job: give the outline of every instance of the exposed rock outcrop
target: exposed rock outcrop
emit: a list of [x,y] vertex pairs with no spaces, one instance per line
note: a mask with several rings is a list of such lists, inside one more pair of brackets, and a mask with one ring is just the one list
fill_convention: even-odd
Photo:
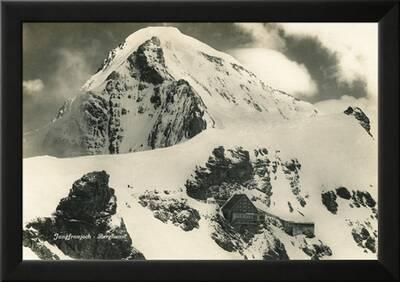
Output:
[[290,180],[290,185],[292,193],[295,195],[297,200],[303,208],[306,204],[305,198],[301,194],[300,178],[299,174],[301,167],[301,165],[297,159],[291,159],[290,161],[282,163],[282,169],[285,174],[286,175],[288,180]]
[[336,201],[337,197],[334,191],[326,191],[328,192],[324,192],[321,194],[322,198],[322,202],[331,213],[336,214],[338,209],[338,205]]
[[354,222],[350,222],[350,226],[352,227],[351,232],[352,235],[355,242],[356,242],[359,247],[363,248],[365,252],[369,252],[376,253],[377,249],[377,234],[376,230],[371,230],[370,223],[369,225],[368,220],[366,223]]
[[75,156],[85,154],[97,154],[104,153],[109,143],[109,124],[110,114],[108,101],[102,97],[91,93],[87,93],[67,102],[61,107],[51,125],[40,130],[46,131],[44,135],[36,141],[34,133],[28,134],[29,138],[33,138],[32,142],[40,142],[40,147],[38,144],[34,145],[34,152],[28,149],[24,154],[28,156],[37,153],[58,156]]
[[373,137],[370,131],[371,127],[370,125],[370,121],[367,115],[358,107],[353,107],[349,106],[344,112],[346,115],[350,115],[354,116],[356,120],[358,120],[360,124],[366,131],[371,137]]
[[158,111],[155,115],[156,119],[147,139],[148,146],[152,148],[165,147],[171,146],[185,140],[192,138],[207,128],[207,126],[212,126],[211,118],[207,115],[205,106],[199,97],[187,81],[181,79],[168,84],[167,86],[154,89],[154,94],[150,101]]
[[311,260],[319,260],[324,257],[327,256],[332,256],[332,251],[329,246],[325,245],[322,241],[319,241],[316,243],[309,244],[305,241],[304,240],[303,252],[310,256]]
[[170,222],[179,227],[185,231],[190,231],[194,229],[199,227],[200,214],[197,210],[192,208],[187,205],[186,200],[182,199],[177,199],[170,197],[166,195],[162,195],[156,191],[147,191],[139,197],[139,202],[143,207],[147,207],[153,211],[154,217],[165,223]]
[[376,202],[370,194],[370,193],[366,191],[362,191],[356,190],[357,191],[352,191],[352,197],[353,203],[355,207],[366,207],[373,208],[376,206]]
[[160,45],[160,41],[157,37],[153,36],[150,40],[145,41],[144,43],[139,46],[135,54],[136,55],[135,62],[136,66],[140,73],[140,79],[145,82],[150,83],[155,85],[160,84],[164,81],[165,78],[162,72],[162,69],[158,68],[158,65],[165,67],[165,62],[164,58],[163,51]]
[[[133,247],[131,238],[127,231],[124,221],[116,216],[117,204],[113,189],[108,186],[109,175],[104,171],[88,173],[74,183],[69,195],[61,200],[53,216],[37,219],[27,224],[23,234],[28,247],[30,242],[40,241],[46,242],[57,247],[66,255],[72,258],[81,259],[144,259],[144,255]],[[35,248],[31,248],[35,253],[39,255]]]
[[42,260],[60,260],[59,256],[53,253],[45,244],[38,236],[37,231],[33,229],[29,229],[27,230],[23,230],[23,235],[22,242],[23,246],[29,248]]
[[[212,127],[223,127],[225,123],[241,116],[243,112],[256,113],[255,120],[275,118],[286,120],[301,117],[315,117],[316,111],[312,105],[294,98],[267,85],[233,58],[180,33],[178,30],[165,27],[153,27],[138,31],[130,36],[116,48],[110,51],[98,70],[82,87],[74,98],[66,102],[49,124],[24,136],[24,156],[47,155],[62,157],[97,154],[114,154],[148,150],[170,146],[183,142]],[[89,100],[90,105],[82,105]]]
[[344,199],[349,200],[351,198],[351,194],[349,190],[345,187],[340,187],[336,188],[336,194],[340,197]]
[[280,260],[289,260],[289,258],[287,254],[286,249],[283,243],[279,240],[275,238],[274,241],[273,247],[269,248],[263,255],[263,259],[266,260],[275,260],[273,261]]
[[205,167],[196,167],[195,173],[193,178],[187,181],[185,185],[187,190],[188,195],[194,198],[204,200],[208,197],[212,196],[217,199],[226,200],[230,197],[229,190],[233,193],[235,189],[230,189],[235,185],[245,185],[247,181],[251,180],[253,173],[253,167],[250,159],[249,152],[239,147],[234,150],[228,150],[229,155],[227,158],[224,147],[221,146],[214,149]]
[[338,197],[344,200],[349,201],[349,206],[352,208],[359,208],[363,207],[368,208],[377,216],[377,212],[376,207],[377,204],[375,200],[368,191],[354,190],[349,190],[345,187],[342,186],[335,189],[336,190],[327,191],[322,193],[322,203],[326,206],[328,210],[334,214],[338,211],[338,205],[337,201]]
[[218,246],[225,250],[229,252],[234,252],[236,251],[240,253],[245,249],[245,245],[241,237],[240,233],[237,232],[221,215],[217,214],[211,220],[214,230],[211,234],[211,238],[215,241]]
[[[281,171],[298,203],[303,208],[306,204],[307,195],[303,195],[301,188],[300,177],[301,163],[296,159],[291,159],[288,161],[282,161],[279,155],[279,150],[274,154],[269,152],[267,148],[260,148],[256,149],[252,152],[246,150],[241,147],[226,150],[222,145],[213,150],[205,166],[196,166],[193,175],[186,182],[185,186],[188,195],[196,199],[203,200],[211,197],[222,203],[226,201],[230,196],[240,191],[252,190],[255,189],[261,192],[263,196],[260,199],[268,208],[271,204],[271,196],[273,195],[272,182],[277,181],[278,176],[282,175]],[[288,207],[288,212],[293,211],[293,204]]]
[[[370,193],[368,191],[354,190],[350,190],[342,186],[333,190],[322,193],[322,201],[329,211],[335,214],[340,210],[349,207],[352,209],[365,209],[365,217],[359,220],[349,219],[345,220],[350,229],[351,234],[354,240],[359,247],[364,249],[364,252],[369,252],[376,253],[377,245],[377,230],[373,223],[378,217],[378,212],[376,207],[377,203]],[[347,207],[342,207],[344,202]]]

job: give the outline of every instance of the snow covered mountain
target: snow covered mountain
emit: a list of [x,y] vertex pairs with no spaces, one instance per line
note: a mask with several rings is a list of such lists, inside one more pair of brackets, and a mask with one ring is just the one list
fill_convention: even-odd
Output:
[[[33,144],[44,149],[42,155],[23,159],[23,195],[24,259],[90,259],[94,258],[125,259],[256,259],[276,260],[297,259],[377,259],[377,143],[370,135],[376,135],[376,128],[360,109],[327,115],[321,114],[311,105],[269,87],[233,58],[181,33],[173,28],[146,28],[133,34],[121,45],[111,52],[99,70],[82,88],[83,92],[65,104],[48,126],[25,137],[24,150]],[[236,230],[222,215],[220,207],[235,194],[244,194],[266,219],[255,228]],[[52,238],[50,232],[106,234],[110,236],[123,234],[126,239],[112,246],[93,238],[85,244],[72,241],[65,244]],[[284,225],[288,223],[313,223],[315,228],[312,234],[289,234]],[[113,250],[106,254],[92,249],[96,245]]]
[[109,54],[97,72],[82,86],[82,92],[73,99],[66,101],[52,122],[45,127],[24,135],[24,155],[28,156],[45,154],[64,157],[91,154],[124,153],[171,146],[187,140],[208,128],[223,128],[238,124],[238,119],[245,124],[266,126],[286,120],[314,116],[317,112],[312,105],[294,98],[281,91],[271,88],[233,58],[181,33],[178,29],[169,27],[150,27],[135,32]]
[[[68,195],[72,185],[88,173],[105,170],[109,176],[109,184],[115,191],[117,206],[117,216],[122,219],[131,238],[133,247],[140,251],[146,259],[263,259],[264,255],[278,259],[283,252],[291,259],[375,259],[377,252],[377,212],[376,143],[357,122],[342,113],[302,122],[291,121],[287,126],[273,128],[265,132],[237,131],[210,129],[185,142],[171,147],[134,153],[66,158],[43,156],[24,159],[23,200],[23,219],[24,225],[41,218],[47,218],[55,212],[60,200]],[[213,182],[214,197],[218,198],[219,193],[223,198],[236,193],[246,193],[258,208],[282,219],[298,222],[313,222],[315,226],[315,238],[308,238],[304,235],[292,236],[285,233],[281,224],[272,217],[266,216],[266,225],[251,237],[235,232],[222,220],[217,205],[192,196],[187,187],[203,168],[208,168],[207,174],[223,168],[215,158],[214,149],[224,146],[224,159],[233,164],[232,169],[239,172],[248,171],[244,181],[222,178],[221,183]],[[196,210],[200,216],[194,218],[193,229],[185,231],[186,219],[180,219],[186,211]],[[37,255],[29,255],[29,248],[25,248],[25,258],[33,258]],[[48,244],[49,249],[59,249],[54,245]],[[237,156],[248,154],[244,151],[248,152],[249,159]],[[46,201],[42,201],[44,190],[46,194]],[[237,146],[243,146],[238,152]]]

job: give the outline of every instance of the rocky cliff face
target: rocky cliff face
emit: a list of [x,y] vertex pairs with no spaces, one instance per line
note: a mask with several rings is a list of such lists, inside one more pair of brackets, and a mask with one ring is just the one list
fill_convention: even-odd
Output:
[[124,223],[123,219],[116,216],[117,200],[114,194],[114,190],[108,186],[109,175],[103,171],[88,173],[74,183],[70,191],[69,195],[61,200],[53,216],[37,219],[27,224],[23,232],[23,246],[31,248],[41,259],[58,259],[57,255],[52,254],[45,244],[49,244],[55,246],[59,249],[67,256],[77,259],[144,259],[144,256],[132,246],[132,241]]
[[[24,245],[42,259],[59,259],[63,256],[79,259],[144,259],[144,255],[131,245],[138,246],[149,259],[192,259],[199,258],[284,260],[288,259],[359,258],[375,258],[377,237],[377,206],[374,198],[375,186],[374,154],[374,140],[359,129],[358,121],[369,132],[369,121],[359,108],[348,108],[345,113],[358,119],[340,114],[319,119],[313,106],[267,85],[233,58],[182,34],[174,29],[152,28],[139,31],[129,37],[109,54],[97,72],[84,85],[81,93],[64,104],[49,125],[26,136],[25,155],[43,154],[66,157],[102,154],[116,154],[170,147],[162,150],[117,156],[102,156],[59,159],[48,156],[24,159],[24,204],[28,212],[24,233]],[[235,193],[245,194],[266,219],[258,225],[236,231],[219,211],[220,206]],[[288,221],[298,223],[315,223],[314,234],[289,235],[283,225]],[[44,191],[53,196],[51,204],[43,203],[40,194]],[[62,187],[68,187],[74,183],[68,195],[59,202]],[[108,175],[103,168],[111,174],[115,190],[108,185]],[[48,205],[36,213],[37,204]],[[30,153],[27,143],[32,145],[34,153]],[[116,194],[123,204],[117,206]],[[194,137],[196,139],[173,147]]]
[[178,198],[173,198],[174,195],[170,196],[168,191],[164,191],[164,193],[160,193],[156,190],[152,191],[145,191],[145,193],[139,196],[139,202],[141,206],[149,208],[153,212],[153,216],[164,223],[171,223],[185,231],[189,231],[199,228],[199,221],[201,218],[199,212],[187,205],[186,199]]
[[366,131],[371,137],[373,137],[370,131],[371,130],[370,121],[367,115],[358,107],[353,107],[350,106],[343,112],[347,115],[355,116],[354,117]]
[[[265,148],[258,148],[253,151],[249,151],[240,147],[226,150],[223,146],[215,148],[204,166],[197,166],[185,185],[187,194],[196,200],[203,201],[209,198],[215,199],[219,207],[223,204],[233,195],[238,193],[246,194],[260,212],[264,212],[266,219],[264,223],[257,227],[244,230],[234,230],[223,217],[217,216],[211,218],[214,231],[211,237],[220,247],[229,252],[238,252],[244,256],[254,252],[253,245],[264,248],[263,258],[270,260],[283,260],[288,259],[285,248],[289,246],[279,240],[283,238],[278,232],[284,231],[283,223],[289,218],[294,222],[309,222],[305,214],[309,213],[308,207],[312,202],[309,195],[302,190],[302,166],[298,159],[284,159],[279,151],[272,151]],[[322,191],[320,200],[323,206],[346,227],[342,231],[351,236],[359,247],[363,248],[365,253],[375,253],[377,236],[376,223],[377,215],[376,202],[369,192],[364,190],[350,190],[342,186],[332,190]],[[306,236],[300,240],[292,240],[292,244],[304,252],[311,259],[316,260],[333,255],[330,246],[320,240],[314,235]]]
[[140,151],[170,146],[192,138],[204,130],[212,128],[223,128],[234,124],[236,119],[250,118],[255,120],[254,124],[276,120],[286,120],[314,116],[318,112],[309,104],[298,100],[285,93],[268,86],[233,58],[187,36],[172,28],[149,28],[134,33],[110,53],[96,73],[86,83],[78,95],[64,104],[56,114],[52,122],[45,127],[24,136],[24,156],[45,154],[63,157],[92,154],[113,154]]
[[294,209],[301,214],[301,209],[307,205],[306,196],[301,189],[300,175],[301,165],[297,159],[282,160],[279,151],[270,152],[267,148],[258,148],[251,152],[240,147],[226,150],[222,145],[214,149],[205,166],[197,166],[194,172],[185,184],[187,193],[191,197],[201,200],[204,200],[211,197],[219,201],[224,202],[230,198],[233,194],[241,192],[250,192],[255,191],[252,196],[253,200],[261,201],[267,207],[273,205],[274,194],[280,191],[273,190],[273,186],[280,185],[285,185],[291,193],[290,198],[287,196],[288,204],[285,209],[288,213],[292,213]]
[[[333,214],[340,216],[340,211],[348,209],[352,211],[355,210],[358,214],[357,218],[346,218],[345,221],[357,246],[363,249],[364,253],[369,253],[367,252],[376,253],[377,251],[377,228],[376,224],[378,217],[377,203],[368,191],[364,190],[350,190],[345,187],[339,187],[334,190],[324,191],[322,194],[322,204]],[[359,216],[359,214],[363,214],[365,216]]]

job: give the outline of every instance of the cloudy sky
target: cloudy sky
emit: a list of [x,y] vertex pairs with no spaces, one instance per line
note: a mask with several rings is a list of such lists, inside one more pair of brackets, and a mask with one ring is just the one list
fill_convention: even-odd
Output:
[[80,88],[89,77],[94,74],[110,50],[114,48],[130,34],[141,28],[156,25],[166,25],[175,26],[184,33],[196,38],[221,51],[229,53],[245,65],[271,86],[284,90],[292,95],[315,104],[321,111],[326,113],[342,111],[349,105],[361,106],[367,114],[376,115],[378,76],[378,28],[376,23],[167,23],[38,23],[25,23],[23,29],[23,94],[24,132],[43,126],[51,120],[65,100],[78,94]]

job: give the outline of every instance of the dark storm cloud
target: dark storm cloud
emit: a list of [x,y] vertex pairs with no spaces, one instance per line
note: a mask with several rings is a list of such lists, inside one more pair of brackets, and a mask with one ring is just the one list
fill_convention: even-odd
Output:
[[318,95],[309,98],[308,102],[315,102],[328,99],[337,99],[344,95],[350,95],[356,98],[365,97],[367,96],[366,82],[361,79],[354,80],[352,83],[348,83],[339,81],[338,76],[339,61],[336,54],[324,47],[316,38],[306,37],[299,38],[285,35],[283,31],[280,31],[282,38],[284,39],[286,48],[282,52],[291,60],[305,65],[313,80],[317,82],[318,91]]

